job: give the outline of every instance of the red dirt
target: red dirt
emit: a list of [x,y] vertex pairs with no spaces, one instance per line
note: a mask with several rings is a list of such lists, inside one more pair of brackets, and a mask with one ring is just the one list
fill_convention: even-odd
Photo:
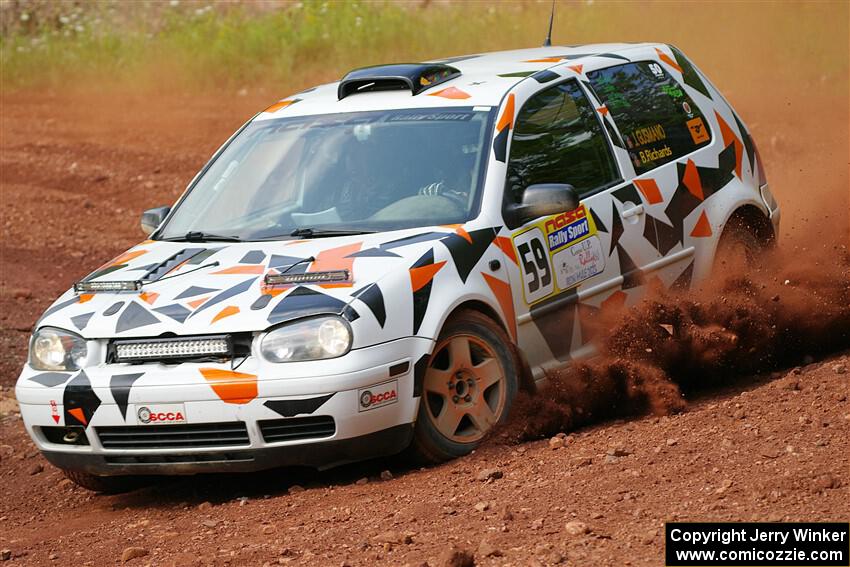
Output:
[[[846,323],[846,304],[835,303],[847,286],[849,96],[764,76],[742,86],[710,60],[703,66],[753,129],[773,190],[783,206],[782,263],[753,282],[721,281],[709,301],[660,295],[621,318],[605,349],[615,362],[601,360],[572,371],[553,407],[555,420],[504,432],[525,438],[581,426],[555,451],[543,440],[505,447],[500,437],[468,458],[425,470],[407,470],[391,459],[318,474],[291,469],[258,474],[163,480],[152,487],[121,496],[99,497],[71,485],[34,450],[14,409],[12,388],[25,355],[28,332],[43,309],[74,280],[141,239],[137,220],[142,209],[172,202],[219,142],[255,111],[271,102],[268,96],[207,95],[199,97],[3,92],[0,132],[0,254],[0,345],[7,354],[0,360],[0,474],[5,486],[0,502],[0,549],[9,549],[15,565],[117,565],[126,547],[142,547],[147,555],[127,561],[129,565],[397,564],[446,564],[446,551],[453,547],[473,553],[477,564],[660,565],[663,557],[663,523],[672,520],[846,520],[850,515],[850,371],[850,355],[835,330]],[[788,259],[804,259],[826,244],[836,253],[816,269],[802,270]],[[574,519],[589,526],[587,535],[568,536],[563,526]],[[482,483],[476,476],[490,467],[501,470],[504,477]],[[622,416],[646,411],[673,414],[622,420]],[[395,479],[378,481],[381,470],[392,469]],[[808,355],[820,359],[794,369]],[[672,324],[674,341],[660,324]],[[711,387],[694,388],[697,376]],[[306,491],[286,490],[296,483]]]

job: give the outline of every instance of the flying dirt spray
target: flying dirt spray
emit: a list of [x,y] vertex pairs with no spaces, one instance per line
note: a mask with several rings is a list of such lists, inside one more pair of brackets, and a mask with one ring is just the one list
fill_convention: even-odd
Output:
[[605,314],[596,324],[599,356],[549,375],[546,383],[536,394],[520,393],[508,423],[499,437],[516,442],[548,436],[607,418],[644,413],[664,414],[684,411],[688,394],[699,389],[720,385],[746,374],[760,373],[801,362],[807,357],[850,348],[850,254],[846,243],[812,239],[816,244],[807,248],[788,247],[771,250],[757,267],[749,265],[723,266],[713,278],[684,293],[652,288],[642,302],[630,309]]

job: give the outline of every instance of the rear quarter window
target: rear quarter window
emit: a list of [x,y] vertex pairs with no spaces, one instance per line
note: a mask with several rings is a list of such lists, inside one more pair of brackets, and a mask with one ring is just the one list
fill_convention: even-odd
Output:
[[664,70],[660,63],[652,61],[643,61],[610,67],[586,73],[593,89],[607,108],[622,134],[637,174],[641,174],[688,154],[711,142],[711,133],[700,109],[677,82]]

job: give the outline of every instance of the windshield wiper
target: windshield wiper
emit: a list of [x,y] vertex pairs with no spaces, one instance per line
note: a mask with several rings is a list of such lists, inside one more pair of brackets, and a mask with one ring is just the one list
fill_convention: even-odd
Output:
[[168,241],[179,242],[183,241],[188,242],[242,242],[241,238],[234,236],[220,235],[202,232],[200,231],[191,231],[180,237],[166,238],[161,240]]
[[278,240],[287,236],[305,238],[315,238],[358,235],[367,234],[374,234],[378,231],[358,230],[332,229],[319,229],[306,227],[308,228],[297,228],[287,235],[279,235],[261,238],[258,241]]

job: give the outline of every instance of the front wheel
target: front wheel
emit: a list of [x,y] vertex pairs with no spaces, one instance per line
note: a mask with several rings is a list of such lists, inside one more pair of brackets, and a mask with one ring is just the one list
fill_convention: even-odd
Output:
[[423,388],[411,451],[418,461],[429,463],[437,463],[465,455],[472,451],[493,427],[505,421],[517,392],[519,364],[504,330],[490,318],[476,311],[464,310],[454,315],[445,325],[439,336],[423,381]]

